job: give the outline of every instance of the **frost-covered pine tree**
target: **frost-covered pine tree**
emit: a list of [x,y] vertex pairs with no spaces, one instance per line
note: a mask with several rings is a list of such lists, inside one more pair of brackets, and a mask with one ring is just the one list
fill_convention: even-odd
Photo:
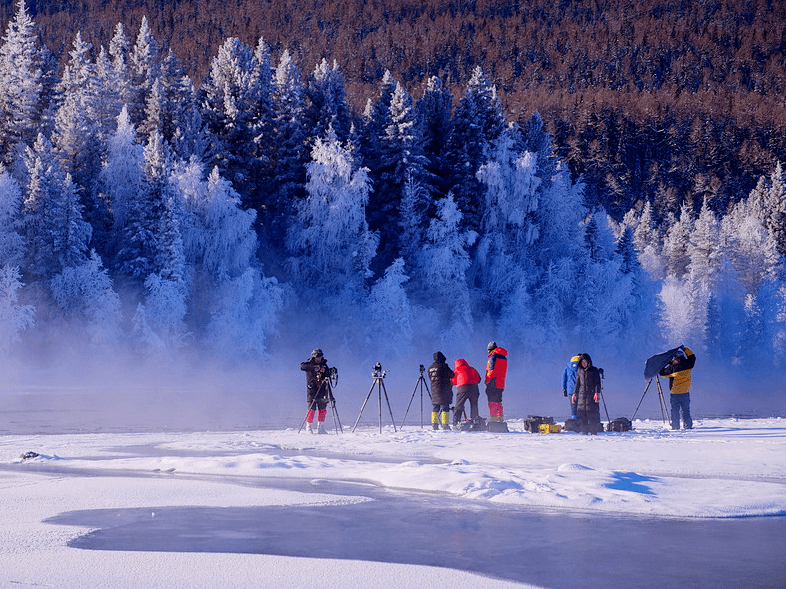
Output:
[[254,210],[241,210],[239,196],[227,181],[220,176],[216,167],[204,180],[202,166],[196,162],[176,168],[174,176],[178,190],[182,195],[189,219],[184,235],[186,261],[194,270],[190,315],[198,315],[197,323],[205,324],[205,340],[219,351],[231,350],[233,354],[262,354],[265,350],[265,340],[275,329],[276,316],[283,304],[283,291],[275,279],[266,279],[256,264],[257,237],[253,227],[256,216]]
[[20,305],[18,299],[18,291],[24,286],[17,266],[0,264],[0,354],[5,355],[11,350],[13,344],[19,341],[21,332],[34,324],[35,308],[30,305]]
[[269,62],[259,63],[259,55],[268,60],[267,52],[255,52],[246,44],[231,36],[224,42],[211,62],[210,71],[199,89],[198,100],[205,125],[217,143],[212,152],[216,159],[209,164],[219,166],[223,176],[228,179],[246,202],[257,210],[262,202],[254,200],[262,197],[256,193],[262,189],[256,184],[260,181],[266,150],[257,141],[263,125],[270,123],[271,73]]
[[41,107],[41,99],[43,87],[42,53],[39,47],[34,22],[28,11],[25,0],[18,0],[16,13],[8,23],[0,48],[0,153],[8,163],[12,154],[12,147],[18,144],[31,144],[35,138],[40,123]]
[[777,245],[779,255],[786,256],[786,179],[780,162],[778,162],[775,169],[764,184],[763,189],[757,186],[762,202],[762,220],[765,226],[771,233]]
[[84,42],[79,31],[75,37],[62,78],[57,88],[61,99],[55,115],[55,124],[52,142],[65,170],[69,172],[81,190],[82,201],[85,207],[85,217],[92,226],[98,227],[103,225],[108,214],[101,202],[96,199],[98,175],[103,157],[103,148],[101,144],[101,136],[108,136],[109,130],[99,131],[98,124],[101,120],[97,106],[103,89],[100,88],[95,66],[90,60],[89,53],[92,45]]
[[764,224],[763,218],[764,202],[761,197],[762,182],[753,190],[747,199],[742,200],[735,204],[727,214],[722,218],[720,226],[720,240],[723,245],[724,254],[729,260],[743,288],[745,293],[754,295],[758,292],[762,282],[775,278],[780,259],[774,237]]
[[38,279],[47,279],[60,272],[65,266],[81,264],[85,259],[92,231],[89,225],[83,220],[77,190],[69,174],[63,170],[53,153],[52,144],[40,134],[33,147],[27,149],[25,160],[28,177],[28,183],[22,211],[27,253],[25,270]]
[[350,299],[345,302],[354,304],[355,298],[364,288],[365,280],[371,277],[370,264],[377,247],[377,236],[370,231],[366,222],[365,210],[370,190],[366,168],[357,168],[351,149],[341,145],[330,129],[325,139],[317,138],[307,168],[308,178],[306,198],[297,203],[297,216],[288,236],[288,245],[292,256],[290,263],[296,278],[317,297],[334,297],[344,292]]
[[662,254],[666,264],[667,274],[680,279],[686,275],[690,261],[689,252],[690,236],[693,228],[694,220],[692,210],[686,202],[682,204],[679,220],[671,215],[669,221],[670,225],[666,232],[663,243]]
[[0,163],[0,265],[18,267],[22,264],[25,252],[24,239],[21,233],[22,229],[21,211],[22,197],[21,188],[14,178],[6,170]]
[[437,216],[431,221],[421,253],[417,269],[420,281],[427,287],[425,302],[441,314],[444,324],[444,330],[441,335],[442,342],[456,341],[460,338],[466,338],[472,334],[474,326],[467,275],[471,262],[468,251],[477,238],[477,233],[465,226],[462,214],[452,196],[450,195],[438,203]]
[[404,285],[408,278],[405,272],[405,266],[403,258],[398,258],[387,268],[383,277],[376,281],[372,287],[365,306],[368,319],[366,323],[367,333],[367,342],[372,345],[374,350],[386,355],[404,356],[412,351],[413,326],[414,312]]
[[401,253],[399,226],[401,222],[401,203],[405,186],[408,178],[425,188],[431,180],[426,168],[428,163],[422,151],[412,98],[400,83],[396,83],[387,104],[379,103],[375,112],[380,118],[372,123],[372,127],[378,127],[380,135],[374,141],[380,147],[375,159],[374,182],[369,207],[369,225],[372,230],[379,232],[381,246],[374,264],[375,272],[383,272]]
[[140,125],[144,119],[145,115],[144,111],[148,96],[158,75],[158,44],[153,35],[146,16],[143,16],[135,42],[128,55],[129,93],[126,104],[132,121],[136,125]]
[[477,65],[454,113],[446,147],[446,157],[451,175],[450,185],[459,208],[465,216],[465,225],[474,230],[479,230],[481,217],[481,205],[480,196],[482,192],[476,174],[480,167],[488,161],[491,148],[506,126],[505,115],[495,87],[484,73],[481,67]]
[[347,104],[346,81],[334,59],[332,66],[324,59],[317,65],[307,81],[306,94],[308,105],[306,111],[306,118],[309,137],[325,137],[328,127],[332,128],[340,142],[344,142],[349,139],[352,123],[352,115]]
[[54,299],[67,318],[77,319],[74,324],[85,330],[90,342],[96,345],[116,342],[122,333],[121,326],[122,316],[120,299],[113,287],[113,283],[96,252],[92,251],[89,257],[79,264],[64,267],[63,271],[52,279],[51,288]]
[[138,209],[142,198],[144,182],[143,177],[144,149],[137,141],[136,131],[130,120],[127,110],[124,106],[117,118],[116,131],[109,139],[107,157],[99,178],[99,194],[112,213],[112,230],[110,234],[113,238],[107,245],[108,259],[115,259],[122,240],[121,236],[130,221],[142,213]]
[[693,230],[690,236],[690,245],[688,253],[690,260],[688,269],[693,278],[704,291],[707,301],[715,287],[715,281],[722,264],[722,251],[720,245],[720,224],[714,213],[709,207],[707,200],[705,198],[699,215],[694,223]]
[[271,244],[280,244],[286,232],[286,221],[291,215],[293,202],[302,199],[305,195],[306,171],[309,155],[309,140],[305,123],[305,86],[300,68],[296,65],[289,52],[285,49],[275,70],[273,95],[274,129],[274,171],[271,184],[270,215],[268,238]]
[[203,179],[203,167],[196,162],[176,169],[175,180],[178,190],[183,196],[184,206],[191,219],[184,240],[186,259],[189,264],[208,273],[214,282],[239,276],[254,264],[257,245],[257,239],[253,227],[256,217],[255,210],[242,210],[239,196],[230,183],[220,176],[218,169],[214,168],[207,179]]
[[481,167],[477,174],[484,190],[482,206],[481,233],[476,255],[483,294],[487,300],[500,302],[504,299],[499,295],[511,291],[511,285],[518,281],[518,272],[527,270],[531,247],[538,236],[535,214],[538,206],[538,191],[541,181],[537,173],[536,156],[530,152],[521,152],[516,148],[517,128],[511,125],[497,140],[489,162]]
[[540,192],[536,214],[539,237],[537,241],[538,258],[543,268],[547,267],[550,262],[564,257],[576,259],[579,255],[583,246],[583,234],[581,230],[581,224],[586,215],[583,194],[584,186],[580,183],[573,183],[570,178],[570,174],[565,165],[560,162],[553,176]]
[[448,163],[445,158],[446,140],[450,132],[453,104],[453,98],[449,90],[444,86],[439,78],[432,76],[426,82],[422,97],[417,102],[415,106],[418,130],[417,135],[420,139],[420,143],[423,154],[427,160],[426,169],[431,179],[429,188],[435,196],[434,200],[446,196],[449,190],[450,172]]

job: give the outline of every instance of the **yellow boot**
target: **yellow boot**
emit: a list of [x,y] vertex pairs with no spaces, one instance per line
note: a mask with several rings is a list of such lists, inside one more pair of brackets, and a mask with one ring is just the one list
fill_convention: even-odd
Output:
[[432,415],[432,426],[434,430],[440,429],[439,428],[439,412],[434,412],[433,410]]

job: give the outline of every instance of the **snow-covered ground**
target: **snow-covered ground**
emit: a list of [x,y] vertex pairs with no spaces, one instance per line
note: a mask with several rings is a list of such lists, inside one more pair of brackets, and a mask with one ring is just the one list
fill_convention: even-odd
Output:
[[[239,508],[257,506],[352,505],[376,500],[363,487],[393,489],[509,509],[521,507],[558,511],[699,519],[786,515],[786,418],[763,419],[699,419],[693,431],[668,431],[660,421],[636,421],[632,432],[585,436],[573,433],[529,434],[520,419],[509,420],[511,433],[437,431],[408,424],[402,429],[361,425],[354,434],[346,423],[343,434],[312,435],[292,429],[231,432],[149,433],[105,433],[0,436],[0,585],[72,587],[303,587],[501,587],[522,585],[453,570],[448,577],[437,567],[341,559],[306,562],[301,558],[260,554],[95,550],[77,549],[67,544],[91,529],[44,521],[64,513],[80,510],[146,509],[154,519],[156,509],[181,506]],[[355,495],[320,489],[325,482],[359,481]],[[289,490],[284,483],[295,480],[311,482],[313,490]],[[37,452],[37,457],[21,459],[24,452]]]

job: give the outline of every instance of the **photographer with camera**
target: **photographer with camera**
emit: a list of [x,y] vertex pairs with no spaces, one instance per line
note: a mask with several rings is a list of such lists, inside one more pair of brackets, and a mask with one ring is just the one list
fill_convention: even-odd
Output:
[[441,427],[445,430],[450,430],[449,417],[450,405],[453,399],[452,380],[455,375],[446,362],[446,358],[440,350],[433,354],[434,363],[429,367],[428,372],[431,384],[431,397],[433,406],[432,411],[432,426],[435,431],[440,428],[440,415],[441,413]]
[[680,430],[680,413],[682,413],[682,421],[684,429],[693,429],[693,423],[690,411],[691,371],[695,367],[696,357],[690,348],[681,345],[669,363],[660,370],[659,375],[669,378],[671,410],[671,429]]
[[[328,403],[335,402],[329,384],[329,378],[337,374],[337,368],[329,368],[321,349],[314,349],[309,360],[301,363],[301,370],[306,372],[308,409],[306,419],[307,432],[314,433],[326,434],[325,424]],[[314,418],[317,414],[317,430],[314,429]]]

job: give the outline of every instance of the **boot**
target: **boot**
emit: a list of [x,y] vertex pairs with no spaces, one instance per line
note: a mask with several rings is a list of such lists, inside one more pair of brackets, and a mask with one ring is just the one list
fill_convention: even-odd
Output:
[[439,413],[437,412],[432,412],[432,426],[434,430],[438,430],[439,428]]
[[323,421],[319,421],[321,422],[318,422],[318,426],[317,433],[320,434],[327,434],[326,427],[325,429],[325,424]]
[[306,433],[312,434],[315,433],[316,430],[315,430],[313,422],[307,422],[306,425]]
[[450,430],[451,428],[449,424],[449,413],[447,412],[442,412],[441,414],[442,428],[444,430]]

